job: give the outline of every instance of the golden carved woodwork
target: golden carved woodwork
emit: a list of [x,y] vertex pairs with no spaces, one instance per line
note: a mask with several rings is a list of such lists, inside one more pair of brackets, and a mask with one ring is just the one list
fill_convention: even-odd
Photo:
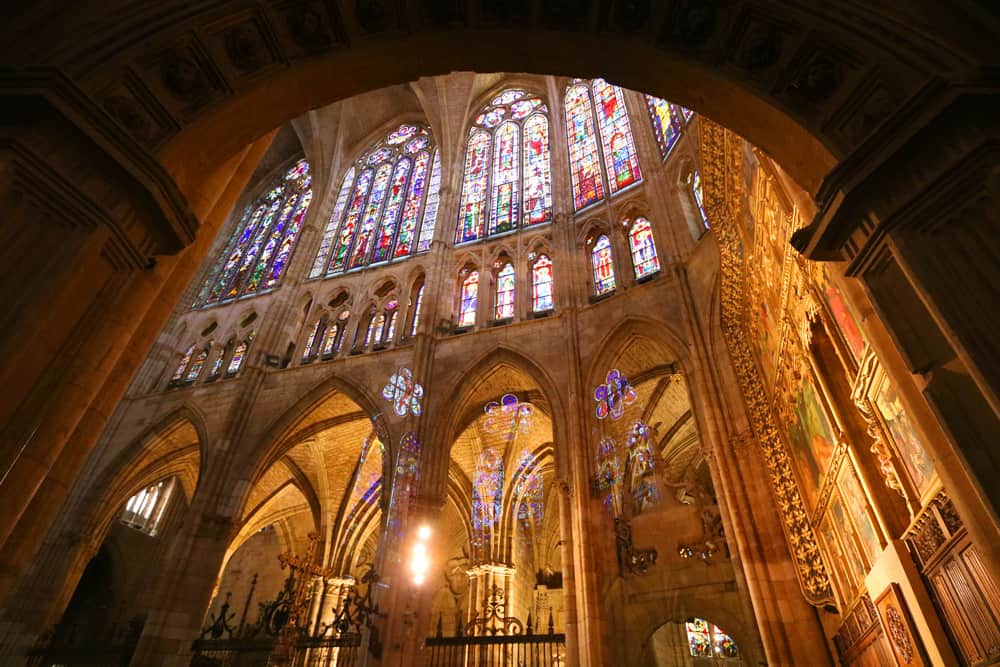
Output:
[[737,226],[743,214],[744,175],[743,164],[743,140],[733,133],[705,118],[701,118],[699,136],[702,183],[705,209],[717,239],[721,263],[721,321],[723,334],[732,359],[747,409],[748,417],[761,449],[801,587],[807,600],[817,606],[833,602],[832,587],[808,512],[796,482],[788,449],[779,434],[777,425],[751,345],[748,322],[751,311],[745,287],[747,282],[746,249]]

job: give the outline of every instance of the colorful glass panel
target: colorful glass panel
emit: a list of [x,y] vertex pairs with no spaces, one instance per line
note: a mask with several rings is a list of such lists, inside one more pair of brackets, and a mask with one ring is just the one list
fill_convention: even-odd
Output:
[[488,168],[491,137],[486,131],[474,130],[469,139],[464,172],[462,194],[459,212],[459,223],[456,236],[456,244],[477,240],[483,236],[486,203]]
[[708,622],[703,619],[694,618],[686,623],[686,628],[689,646],[690,655],[693,657],[712,657],[712,644],[710,634],[710,626]]
[[287,264],[299,232],[302,226],[302,222],[312,199],[312,190],[307,190],[299,201],[297,207],[273,262],[268,276],[263,285],[263,289],[271,289],[279,283]]
[[393,254],[394,258],[405,257],[413,253],[416,228],[419,218],[420,206],[424,193],[429,159],[429,155],[425,150],[415,158],[413,173],[407,194],[398,236]]
[[604,198],[604,186],[599,161],[596,132],[590,93],[586,85],[579,84],[570,87],[567,91],[565,99],[565,108],[570,169],[573,190],[575,210],[580,210]]
[[343,180],[335,205],[334,210],[328,222],[321,239],[320,247],[309,274],[310,278],[318,277],[324,273],[327,258],[339,225],[341,221],[356,173],[356,169],[353,165],[347,172]]
[[497,275],[495,313],[495,319],[501,320],[514,317],[515,280],[515,271],[513,265],[508,262]]
[[348,210],[338,236],[337,243],[331,256],[329,271],[331,273],[341,271],[345,268],[347,255],[352,241],[355,229],[362,213],[367,196],[371,186],[374,173],[372,169],[365,169],[359,176],[352,195]]
[[238,344],[235,348],[229,364],[227,368],[226,375],[230,377],[238,373],[245,357],[247,350],[253,338],[253,334],[250,334],[246,339]]
[[537,313],[552,310],[554,306],[553,295],[553,285],[552,262],[546,255],[540,255],[532,267],[532,310]]
[[547,222],[551,220],[552,212],[552,200],[548,118],[540,114],[534,114],[524,124],[524,226]]
[[430,139],[426,136],[418,136],[407,143],[404,150],[409,154],[414,154],[429,147]]
[[335,323],[328,327],[324,336],[320,351],[321,355],[325,356],[333,354],[338,340],[341,327],[339,323]]
[[533,99],[521,100],[516,102],[511,105],[511,115],[516,121],[529,115],[534,110],[544,106],[539,98],[531,98]]
[[436,151],[434,155],[433,164],[428,192],[426,199],[417,252],[423,252],[429,249],[434,236],[439,199],[441,172],[440,152]]
[[201,306],[254,294],[260,287],[271,288],[278,284],[300,228],[292,223],[304,216],[310,200],[308,196],[310,181],[308,162],[300,160],[275,183],[261,193],[244,211],[243,217],[216,265],[209,273],[194,305]]
[[[382,313],[376,318],[373,332],[370,330],[369,338],[378,346],[382,341],[386,319],[385,313]],[[366,348],[370,341],[366,339]]]
[[616,288],[616,283],[612,255],[611,243],[606,235],[601,235],[595,242],[591,254],[595,293],[599,296],[613,292]]
[[193,343],[182,356],[180,362],[175,371],[172,377],[172,381],[177,381],[181,379],[194,353],[195,347]]
[[465,327],[474,325],[476,320],[476,314],[478,298],[479,275],[477,271],[471,271],[462,284],[460,300],[460,309],[459,326]]
[[385,142],[390,145],[397,145],[404,142],[418,132],[418,127],[411,125],[401,125],[400,127],[388,135]]
[[383,214],[371,262],[382,262],[389,260],[400,211],[402,207],[406,190],[406,184],[412,162],[409,158],[400,158],[396,164],[387,202]]
[[366,260],[372,235],[388,189],[390,176],[392,169],[392,163],[382,163],[376,173],[368,203],[366,207],[362,223],[358,230],[355,240],[350,263],[350,268],[356,268],[363,265]]
[[202,369],[211,349],[211,342],[206,347],[199,351],[192,361],[185,378],[185,382],[191,383],[198,379],[201,373]]
[[491,448],[481,452],[477,458],[472,481],[472,511],[473,545],[478,559],[485,560],[489,557],[494,540],[494,533],[498,530],[502,515],[504,482],[504,464],[502,452]]
[[304,361],[312,358],[313,354],[314,345],[317,339],[317,337],[321,335],[322,328],[324,324],[324,318],[318,318],[315,325],[311,330],[307,338],[303,347],[302,360]]
[[610,194],[613,194],[641,180],[641,174],[623,93],[620,87],[612,85],[599,77],[593,81],[594,96]]
[[[323,258],[329,253],[325,274],[329,275],[370,264],[405,258],[417,252],[428,249],[434,231],[440,182],[440,159],[434,150],[433,139],[426,128],[414,125],[401,125],[359,158],[350,173],[360,170],[352,190],[348,188],[346,176],[333,216],[321,242],[320,250],[309,277],[323,275]],[[427,173],[430,168],[433,174],[428,188]],[[338,223],[340,231],[334,236],[332,230]],[[429,165],[432,154],[434,158],[433,168]],[[352,193],[349,199],[344,192]]]
[[233,342],[231,339],[226,345],[221,347],[218,352],[210,368],[208,376],[209,379],[213,379],[218,378],[227,352],[233,346]]
[[640,217],[632,223],[628,236],[636,280],[653,274],[660,270],[660,266],[651,229],[651,225],[647,219]]
[[654,96],[645,95],[647,106],[662,159],[667,157],[679,138],[686,124],[694,114],[685,108]]
[[495,106],[501,106],[508,105],[524,96],[526,91],[519,89],[509,89],[492,99],[491,104]]
[[727,659],[738,659],[740,656],[739,648],[734,640],[717,626],[713,625],[712,630],[714,649],[716,656]]
[[492,185],[490,196],[491,206],[488,235],[492,235],[509,231],[515,228],[518,220],[519,194],[519,151],[520,147],[518,126],[512,122],[505,122],[495,133]]

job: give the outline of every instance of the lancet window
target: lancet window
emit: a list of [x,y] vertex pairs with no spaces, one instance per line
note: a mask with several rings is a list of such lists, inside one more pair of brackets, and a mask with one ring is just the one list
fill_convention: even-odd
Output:
[[616,282],[611,243],[607,235],[602,234],[595,239],[591,251],[591,262],[594,279],[594,289],[596,297],[612,293],[616,288]]
[[363,267],[403,259],[429,248],[435,224],[440,180],[440,158],[431,133],[426,127],[404,123],[375,144],[350,167],[342,180],[333,213],[324,230],[319,250],[309,274],[310,278],[328,276]]
[[635,277],[638,280],[654,274],[660,270],[660,266],[650,223],[645,217],[638,217],[628,224],[627,233]]
[[598,77],[589,83],[579,80],[574,81],[567,90],[564,100],[568,148],[575,209],[578,211],[604,199],[606,190],[610,196],[640,181],[642,177],[622,89]]
[[495,311],[494,316],[496,320],[506,320],[514,317],[515,309],[515,270],[513,264],[508,260],[500,269],[497,274],[496,279]]
[[129,498],[125,505],[119,518],[123,524],[152,536],[156,534],[161,522],[176,482],[174,476],[160,481],[141,490]]
[[233,235],[203,284],[194,305],[198,307],[223,303],[269,291],[278,286],[286,268],[312,198],[311,181],[308,162],[300,160],[276,179],[245,208]]
[[687,124],[693,116],[694,112],[681,106],[647,94],[645,97],[656,140],[660,151],[661,158],[665,160],[677,142]]
[[520,89],[508,89],[490,101],[476,118],[469,134],[463,174],[463,184],[455,244],[471,242],[552,220],[552,201],[548,109],[540,98]]
[[461,286],[459,300],[459,327],[465,327],[474,326],[476,321],[476,314],[478,302],[479,274],[475,269],[467,272],[462,281]]
[[537,313],[546,312],[554,308],[552,262],[546,254],[540,254],[534,261],[531,268],[532,290],[532,312]]

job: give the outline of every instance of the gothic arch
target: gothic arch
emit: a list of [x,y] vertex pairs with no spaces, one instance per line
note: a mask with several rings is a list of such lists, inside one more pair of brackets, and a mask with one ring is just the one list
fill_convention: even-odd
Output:
[[630,316],[617,324],[612,330],[607,333],[595,348],[597,352],[593,357],[586,371],[585,376],[592,387],[601,381],[613,362],[620,357],[633,339],[646,339],[663,350],[668,358],[664,362],[675,361],[686,375],[692,371],[692,361],[686,352],[688,345],[680,335],[665,321],[644,317]]
[[[131,494],[159,480],[176,474],[191,473],[193,464],[193,483],[184,489],[190,499],[197,492],[201,469],[205,465],[206,445],[209,441],[203,416],[197,408],[186,403],[162,418],[117,455],[90,487],[87,503],[90,508],[83,522],[90,528],[83,532],[103,537],[118,511]],[[174,446],[166,439],[186,427],[194,432],[196,442],[180,447]]]
[[[336,394],[342,394],[357,406],[360,411],[372,418],[381,418],[382,412],[376,407],[377,403],[366,389],[362,388],[350,379],[337,375],[332,375],[321,382],[286,409],[265,429],[259,441],[267,443],[265,447],[255,452],[250,450],[240,465],[235,467],[244,471],[250,486],[289,449],[299,441],[292,438],[297,425],[322,403]],[[391,451],[391,442],[384,442],[387,452]],[[245,498],[249,490],[245,490],[242,497]]]
[[[468,404],[475,389],[498,369],[506,367],[524,375],[538,386],[543,398],[548,402],[548,415],[552,423],[553,442],[566,442],[567,426],[567,417],[562,395],[557,391],[555,381],[542,367],[529,357],[504,345],[500,344],[457,374],[462,379],[442,405],[451,406],[435,428],[428,435],[434,451],[439,454],[430,473],[426,489],[435,489],[442,493],[448,476],[451,444],[467,424],[463,423],[470,408]],[[568,464],[565,456],[556,458],[560,470]]]

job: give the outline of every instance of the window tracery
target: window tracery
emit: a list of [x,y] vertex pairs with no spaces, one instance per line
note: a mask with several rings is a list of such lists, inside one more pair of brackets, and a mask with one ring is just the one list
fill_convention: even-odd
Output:
[[245,208],[243,215],[225,249],[205,280],[194,305],[200,307],[229,302],[268,291],[278,286],[283,275],[312,198],[311,178],[307,161],[302,159],[276,179]]
[[552,221],[552,203],[548,110],[541,98],[519,89],[508,89],[491,100],[475,119],[468,140],[463,175],[463,181],[455,243],[468,243],[533,225]]
[[318,253],[308,278],[328,276],[375,264],[404,259],[429,248],[436,218],[440,180],[440,157],[429,129],[421,125],[403,124],[362,154],[345,175],[330,219],[323,233]]
[[579,211],[605,198],[605,189],[610,196],[642,180],[642,175],[622,89],[598,77],[588,84],[581,80],[576,80],[568,87],[564,100],[571,177],[575,210]]
[[170,477],[142,489],[130,497],[123,508],[119,518],[120,522],[125,525],[151,536],[155,536],[158,530],[176,483],[176,478]]

